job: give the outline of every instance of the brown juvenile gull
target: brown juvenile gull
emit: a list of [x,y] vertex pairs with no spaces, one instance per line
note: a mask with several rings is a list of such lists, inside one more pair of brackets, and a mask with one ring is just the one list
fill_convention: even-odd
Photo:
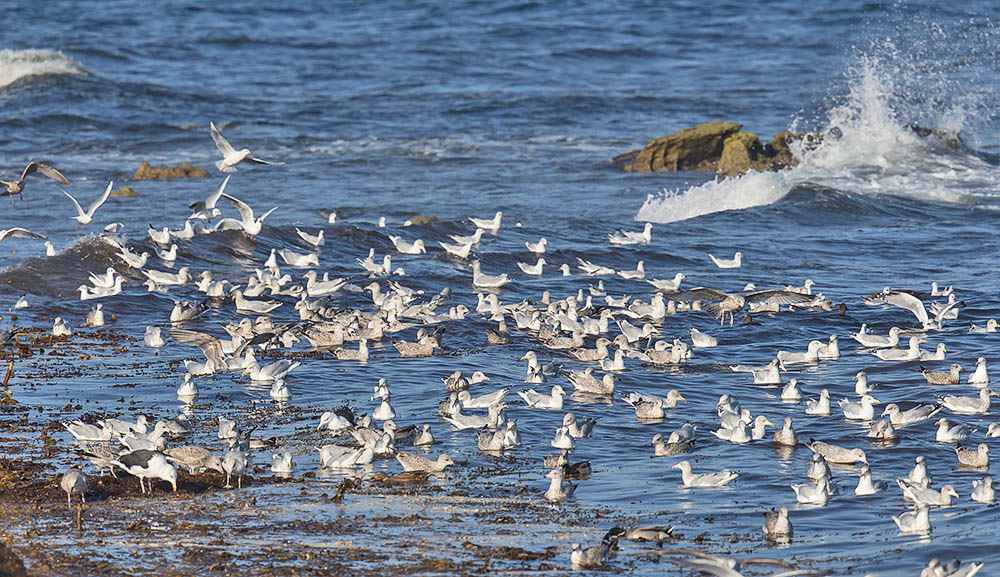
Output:
[[950,370],[946,372],[942,371],[932,371],[921,367],[920,371],[930,385],[956,385],[960,383],[960,377],[959,372],[965,369],[958,364],[954,363],[950,366]]
[[0,180],[0,185],[5,186],[5,191],[0,194],[0,196],[10,196],[12,207],[14,203],[14,195],[21,194],[24,188],[24,179],[29,175],[35,172],[38,172],[63,185],[69,185],[70,181],[58,171],[49,165],[31,160],[24,169],[18,179],[11,182]]
[[439,455],[436,461],[432,461],[424,458],[417,455],[396,450],[393,454],[405,471],[415,471],[442,472],[448,465],[454,465],[454,463],[448,455],[444,454]]
[[706,301],[705,310],[720,320],[720,327],[724,324],[725,317],[728,313],[732,327],[734,315],[748,305],[754,306],[772,304],[776,305],[789,304],[799,304],[814,301],[818,296],[806,295],[792,291],[780,290],[768,290],[756,291],[742,294],[734,293],[727,293],[709,288],[699,287],[690,290],[666,294],[667,298],[676,301]]

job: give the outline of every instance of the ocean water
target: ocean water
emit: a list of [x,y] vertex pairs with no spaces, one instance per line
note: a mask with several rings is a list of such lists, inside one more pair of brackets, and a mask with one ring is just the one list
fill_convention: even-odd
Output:
[[[122,2],[83,6],[70,1],[4,8],[13,26],[0,48],[0,170],[7,179],[32,159],[51,162],[74,182],[68,190],[86,206],[110,180],[135,188],[140,198],[111,198],[85,232],[74,231],[73,206],[51,181],[35,175],[1,226],[21,226],[47,235],[60,253],[46,259],[40,240],[8,238],[0,248],[2,303],[24,294],[33,306],[19,314],[21,324],[39,326],[56,314],[81,323],[89,305],[75,300],[88,274],[113,266],[138,281],[93,234],[112,221],[125,224],[120,237],[139,251],[153,252],[146,226],[181,228],[190,203],[205,198],[221,181],[207,124],[213,120],[234,144],[285,165],[240,167],[226,190],[261,212],[277,206],[255,243],[232,233],[199,236],[180,244],[177,264],[240,282],[277,247],[305,251],[293,228],[327,231],[318,270],[352,280],[337,305],[371,308],[355,258],[390,253],[407,274],[396,279],[429,295],[452,286],[451,305],[477,303],[468,266],[441,254],[436,241],[474,230],[466,218],[504,213],[504,227],[473,250],[487,272],[508,272],[514,280],[497,294],[504,303],[572,295],[598,280],[579,275],[576,257],[627,270],[642,260],[650,278],[688,277],[684,285],[736,291],[749,282],[768,289],[812,279],[818,292],[849,307],[846,316],[807,312],[757,317],[758,326],[721,327],[704,312],[672,315],[657,327],[668,341],[697,326],[721,341],[676,369],[650,369],[631,359],[616,388],[654,393],[677,387],[688,400],[659,424],[637,423],[628,405],[566,401],[569,411],[601,418],[593,439],[579,441],[576,456],[592,460],[596,472],[563,507],[606,506],[647,522],[679,522],[692,537],[702,530],[758,534],[763,509],[788,505],[796,531],[792,544],[777,550],[760,541],[757,552],[858,574],[913,575],[933,557],[997,562],[997,509],[969,501],[971,482],[983,474],[956,470],[952,446],[934,443],[931,422],[905,427],[896,446],[870,446],[862,426],[834,416],[814,419],[726,364],[765,365],[778,349],[804,350],[808,340],[839,334],[844,357],[791,371],[812,397],[827,387],[834,399],[853,395],[853,374],[868,370],[881,403],[933,402],[936,394],[975,395],[973,387],[927,387],[914,364],[885,363],[855,347],[848,335],[863,323],[883,334],[893,325],[919,330],[908,311],[864,306],[859,298],[888,286],[928,292],[931,281],[953,286],[967,305],[943,330],[926,333],[927,349],[945,341],[949,360],[971,370],[978,356],[997,361],[997,336],[968,334],[968,321],[981,325],[1000,311],[997,224],[1000,135],[996,113],[998,18],[994,3],[970,2],[954,8],[927,2],[716,4],[673,2],[329,3],[305,1],[282,7]],[[485,370],[492,386],[526,387],[521,355],[531,348],[574,369],[583,366],[516,331],[511,346],[486,347],[484,329],[493,324],[477,315],[445,325],[445,357],[401,360],[390,345],[376,349],[369,364],[307,359],[290,380],[294,406],[316,414],[345,402],[369,410],[371,387],[380,376],[389,379],[399,424],[432,422],[442,450],[473,462],[482,460],[471,434],[450,431],[433,413],[444,392],[439,379],[454,370]],[[611,167],[611,158],[673,131],[714,119],[736,120],[765,139],[786,128],[829,135],[791,170],[720,181],[705,173],[629,174]],[[792,415],[800,437],[862,447],[887,491],[872,497],[853,496],[855,469],[834,468],[844,492],[822,508],[797,507],[789,484],[803,482],[810,454],[803,446],[786,455],[765,441],[738,447],[714,438],[714,404],[724,392],[776,423]],[[140,380],[133,409],[164,418],[183,408],[173,392],[183,375],[167,361],[194,357],[198,350],[171,343],[157,356],[136,345],[127,360],[153,363],[150,375],[119,374],[114,382],[83,377],[18,392],[21,401],[62,409],[66,390],[109,407],[122,395],[115,382]],[[936,486],[952,482],[962,497],[951,509],[933,510],[930,536],[900,536],[890,517],[909,509],[894,485],[919,455],[926,455]],[[729,490],[681,490],[674,458],[650,459],[649,438],[690,420],[699,426],[694,470],[737,468],[743,474]],[[148,324],[165,324],[174,299],[201,300],[193,285],[154,295],[132,281],[121,295],[103,300],[117,330],[139,339]],[[526,445],[514,452],[526,484],[545,490],[541,461],[561,414],[526,409],[512,396],[507,414],[517,419]],[[199,380],[199,387],[248,410],[268,394],[235,374]],[[211,172],[208,179],[129,181],[140,163],[201,165]],[[516,262],[535,262],[524,241],[548,238],[547,272],[539,278],[521,275]],[[651,244],[612,249],[606,235],[619,228],[637,230],[654,222]],[[228,302],[187,327],[224,336],[218,324],[240,318]],[[644,282],[606,277],[607,294],[649,299],[651,287]],[[388,235],[426,239],[428,255],[394,254]],[[717,270],[706,254],[730,255],[738,249],[746,256],[742,269]],[[962,136],[956,150],[909,129],[913,125]],[[994,416],[948,416],[975,429],[978,443]],[[287,296],[274,321],[296,320]],[[402,226],[414,216],[436,216],[430,225]],[[194,415],[209,424],[218,413],[209,406]],[[295,425],[275,423],[273,434],[291,434]],[[554,272],[564,262],[574,269],[569,278]],[[393,473],[399,465],[384,460],[375,467]],[[323,216],[331,209],[341,217],[333,226]],[[304,452],[299,467],[315,466]]]

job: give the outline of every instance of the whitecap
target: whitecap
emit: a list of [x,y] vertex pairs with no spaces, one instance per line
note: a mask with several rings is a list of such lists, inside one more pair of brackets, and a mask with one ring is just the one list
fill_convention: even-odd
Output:
[[35,76],[83,74],[87,73],[86,69],[70,57],[61,52],[43,49],[32,49],[18,50],[2,49],[0,53],[0,90],[24,78]]

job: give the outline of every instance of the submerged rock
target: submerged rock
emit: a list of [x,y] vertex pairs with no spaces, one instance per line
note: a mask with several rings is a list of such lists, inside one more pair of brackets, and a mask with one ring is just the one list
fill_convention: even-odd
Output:
[[144,162],[135,173],[133,177],[135,179],[189,178],[200,178],[207,177],[208,173],[203,169],[185,162],[178,166],[154,166]]
[[126,186],[114,191],[109,195],[112,197],[139,197],[140,195],[130,187]]

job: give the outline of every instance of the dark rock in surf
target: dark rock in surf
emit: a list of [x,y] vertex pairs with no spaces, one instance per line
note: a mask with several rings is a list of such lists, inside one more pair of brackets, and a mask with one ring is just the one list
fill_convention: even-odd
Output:
[[27,573],[24,565],[20,558],[4,543],[0,543],[0,577],[27,577]]

